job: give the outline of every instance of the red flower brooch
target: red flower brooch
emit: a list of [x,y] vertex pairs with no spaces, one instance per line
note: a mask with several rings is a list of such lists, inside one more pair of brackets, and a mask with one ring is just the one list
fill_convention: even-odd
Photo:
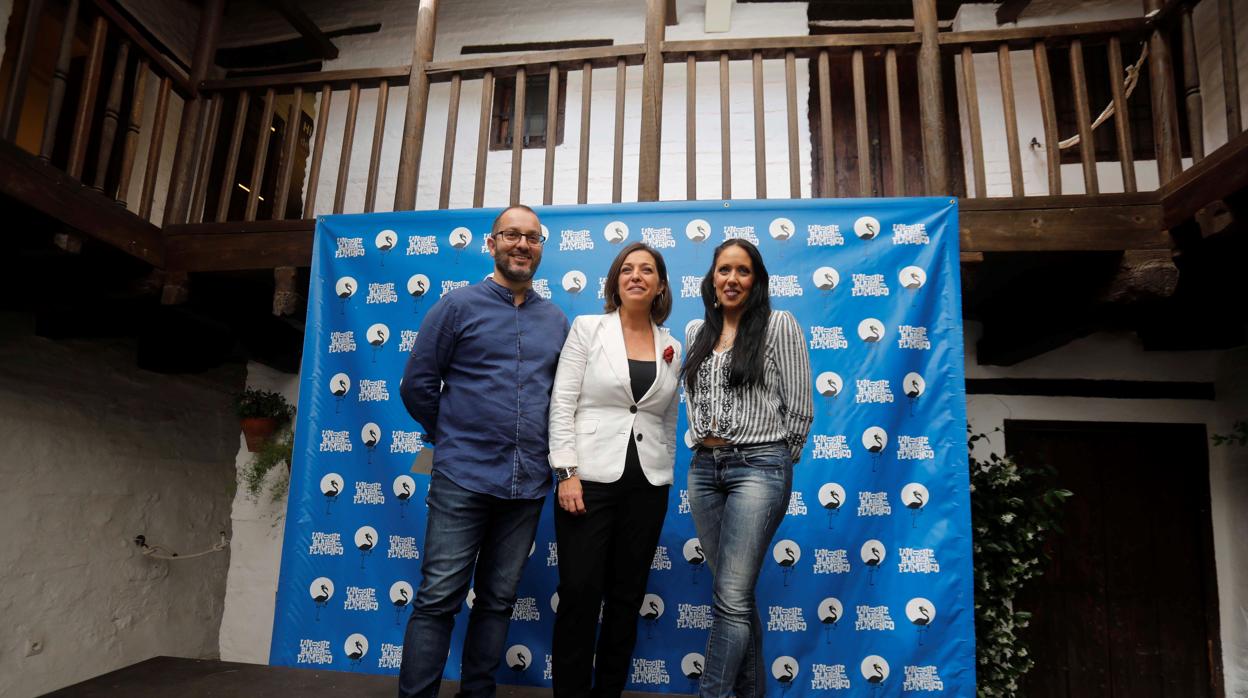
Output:
[[666,347],[663,353],[663,358],[666,363],[670,365],[674,357],[674,347],[669,345],[670,346]]

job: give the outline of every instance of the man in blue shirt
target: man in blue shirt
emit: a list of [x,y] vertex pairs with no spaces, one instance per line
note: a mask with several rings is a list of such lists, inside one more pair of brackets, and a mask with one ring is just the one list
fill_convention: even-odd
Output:
[[426,499],[428,514],[421,582],[406,630],[398,694],[436,698],[447,657],[454,620],[473,581],[475,595],[463,648],[460,697],[494,696],[495,680],[523,567],[531,550],[543,502],[550,487],[547,432],[549,399],[559,355],[570,324],[560,309],[531,290],[531,281],[542,257],[542,232],[538,217],[528,206],[511,206],[496,218],[486,244],[495,262],[494,274],[477,284],[451,291],[431,308],[420,329],[400,387],[403,403],[435,447],[430,489]]

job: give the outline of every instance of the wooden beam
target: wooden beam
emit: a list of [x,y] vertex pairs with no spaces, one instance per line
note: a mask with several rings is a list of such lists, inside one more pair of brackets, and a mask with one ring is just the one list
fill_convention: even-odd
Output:
[[1030,0],[1005,0],[996,8],[996,21],[998,25],[1013,23],[1017,21],[1019,17],[1026,8],[1030,4]]
[[429,81],[427,66],[432,61],[436,31],[437,0],[420,0],[419,4],[409,81],[395,192],[394,211],[414,210],[428,107]]
[[159,229],[125,209],[116,205],[112,199],[92,190],[60,170],[51,166],[7,141],[0,141],[0,192],[62,222],[66,225],[120,249],[152,265],[159,266],[163,263],[164,245]]
[[[182,114],[178,140],[174,156],[163,219],[164,223],[179,223],[185,221],[189,208],[194,168],[194,146],[200,130],[200,122],[206,112],[207,100],[195,94],[194,99],[185,104]],[[198,34],[192,63],[190,81],[192,85],[197,85],[205,79],[212,65],[223,16],[225,0],[205,0],[201,9]]]
[[665,26],[678,26],[678,20],[676,4],[676,0],[665,0],[666,4],[665,15]]
[[946,151],[947,139],[941,69],[941,57],[938,41],[939,30],[935,0],[913,0],[915,30],[920,33],[922,41],[918,58],[919,101],[924,160],[926,171],[926,194],[937,196],[949,194],[949,171]]
[[308,47],[317,57],[327,60],[332,60],[338,58],[338,49],[307,14],[300,8],[298,3],[293,0],[266,0],[269,5],[286,19],[296,31],[303,36]]
[[666,0],[648,0],[645,30],[645,55],[642,84],[638,184],[638,201],[658,201],[660,167],[663,84],[664,67],[661,46],[665,38],[665,20]]
[[1160,191],[1163,214],[1163,225],[1170,229],[1193,217],[1204,206],[1248,188],[1248,167],[1243,166],[1248,154],[1248,131],[1245,131],[1161,187]]

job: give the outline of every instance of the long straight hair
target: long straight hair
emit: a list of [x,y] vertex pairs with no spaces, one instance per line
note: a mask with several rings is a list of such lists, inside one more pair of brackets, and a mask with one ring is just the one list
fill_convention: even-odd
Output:
[[687,359],[681,373],[688,393],[695,393],[698,370],[703,361],[709,358],[723,329],[723,313],[716,303],[714,277],[720,254],[730,246],[740,246],[750,258],[753,269],[753,283],[743,308],[730,361],[729,387],[758,385],[763,382],[765,371],[765,339],[771,312],[769,296],[769,275],[757,246],[747,240],[736,238],[725,241],[715,248],[711,267],[701,282],[701,294],[704,307],[704,324],[687,353]]

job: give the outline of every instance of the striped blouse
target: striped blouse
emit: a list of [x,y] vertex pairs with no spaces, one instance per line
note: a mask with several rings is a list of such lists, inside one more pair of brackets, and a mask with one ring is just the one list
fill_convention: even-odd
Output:
[[[807,347],[801,327],[789,311],[772,311],[766,333],[764,381],[759,385],[730,387],[728,383],[733,350],[711,354],[699,365],[695,391],[687,396],[689,422],[693,442],[700,445],[708,437],[717,437],[733,444],[744,445],[781,441],[788,443],[794,463],[799,460],[813,420],[812,378]],[[691,347],[705,324],[699,321],[687,331],[685,347]]]

